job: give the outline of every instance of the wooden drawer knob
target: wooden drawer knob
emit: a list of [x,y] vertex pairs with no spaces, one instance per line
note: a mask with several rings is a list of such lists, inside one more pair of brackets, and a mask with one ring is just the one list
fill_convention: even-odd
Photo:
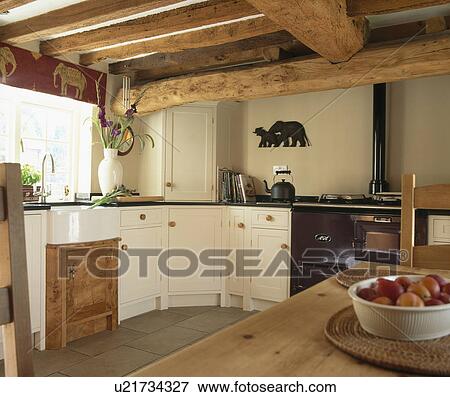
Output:
[[273,216],[269,215],[266,216],[266,221],[271,222],[269,221],[273,221]]
[[123,251],[127,251],[128,249],[128,245],[127,244],[123,244],[121,247],[121,248]]
[[168,225],[170,226],[168,227],[172,227],[172,228],[176,226],[176,222],[174,221],[170,221]]
[[289,248],[290,247],[286,244],[282,244],[281,247],[281,249],[285,250]]
[[140,214],[140,219],[143,221],[147,220],[146,219],[146,215],[144,214]]
[[238,223],[238,228],[243,229],[245,228],[245,224],[241,222],[242,223]]

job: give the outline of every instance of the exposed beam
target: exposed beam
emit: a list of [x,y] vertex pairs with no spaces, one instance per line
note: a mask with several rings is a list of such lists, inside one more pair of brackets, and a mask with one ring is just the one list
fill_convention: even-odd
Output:
[[[110,65],[110,74],[128,74],[134,77],[134,81],[144,81],[155,80],[194,72],[203,71],[236,65],[260,62],[276,61],[289,54],[282,49],[289,49],[295,40],[289,33],[283,32],[240,41],[220,46],[189,50],[171,54],[155,54],[140,58],[121,62]],[[303,54],[312,53],[305,46]]]
[[391,13],[413,9],[428,7],[450,3],[450,0],[347,0],[347,11],[349,16],[361,16],[382,14]]
[[0,13],[4,13],[13,9],[32,2],[35,0],[0,0]]
[[305,0],[301,1],[295,0],[247,0],[273,21],[288,31],[297,39],[331,62],[339,62],[346,61],[363,48],[366,40],[367,21],[362,17],[348,18],[346,10],[346,0]]
[[407,39],[412,38],[416,36],[422,35],[426,33],[426,21],[418,21],[397,25],[389,26],[377,28],[370,31],[369,42],[374,43],[387,41],[391,41],[399,39]]
[[48,55],[58,55],[66,53],[87,51],[134,40],[139,40],[199,27],[206,25],[224,22],[240,18],[260,14],[257,10],[244,0],[212,0],[205,2],[179,8],[165,12],[136,19],[85,32],[54,39],[41,43],[41,53]]
[[156,52],[172,53],[188,49],[208,47],[227,43],[276,32],[282,29],[266,17],[245,20],[199,30],[154,39],[92,52],[81,54],[80,59],[80,63],[86,66],[106,60],[110,59],[117,60],[121,60]]
[[136,14],[175,4],[181,2],[181,0],[131,0],[126,1],[120,0],[89,0],[59,9],[24,20],[23,20],[0,27],[0,41],[15,44],[42,38],[98,24],[112,20],[127,17]]
[[441,32],[445,30],[447,30],[447,22],[445,17],[435,17],[428,19],[426,22],[426,33],[436,33]]
[[[370,84],[395,81],[430,76],[450,74],[450,34],[448,30],[442,33],[424,36],[408,42],[390,42],[364,49],[347,62],[338,64],[332,64],[322,57],[314,56],[269,64],[263,66],[241,67],[229,70],[204,73],[150,83],[131,88],[131,101],[139,99],[138,109],[142,114],[178,105],[200,101],[250,100],[259,98],[335,89],[343,89]],[[123,112],[121,102],[116,100],[112,105],[117,113]],[[119,92],[116,97],[120,99],[123,95]]]

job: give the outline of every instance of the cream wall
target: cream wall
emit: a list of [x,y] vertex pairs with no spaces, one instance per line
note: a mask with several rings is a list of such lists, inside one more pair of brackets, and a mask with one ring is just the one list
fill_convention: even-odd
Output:
[[[255,177],[257,182],[257,193],[264,193],[261,181],[266,178],[272,184],[272,166],[277,165],[288,165],[293,172],[295,185],[299,195],[312,195],[327,192],[339,192],[358,193],[367,191],[371,173],[371,142],[372,120],[371,87],[360,87],[348,91],[340,90],[244,102],[246,117],[240,140],[236,142],[237,150],[243,150],[241,162],[233,165],[237,168]],[[270,128],[276,120],[289,121],[301,121],[313,146],[308,148],[257,148],[261,139],[252,133],[258,127]]]
[[[256,178],[258,193],[264,193],[262,179],[272,180],[272,165],[287,165],[292,169],[298,194],[302,195],[319,194],[326,192],[349,193],[367,193],[371,178],[372,140],[372,86],[364,86],[345,91],[340,90],[250,101],[243,103],[245,118],[241,131],[235,131],[234,151],[240,155],[234,155],[233,168],[248,173]],[[416,172],[418,184],[450,183],[450,75],[408,81],[390,84],[389,97],[388,148],[387,178],[391,185],[391,191],[400,191],[401,174]],[[291,148],[261,149],[257,147],[260,139],[251,133],[258,127],[268,128],[277,120],[289,121],[294,120],[302,122],[312,143],[311,148]]]
[[450,76],[443,76],[413,80],[392,84],[391,91],[391,125],[390,129],[388,175],[393,190],[400,190],[400,178],[403,173],[416,173],[418,185],[423,185],[439,183],[450,183]]

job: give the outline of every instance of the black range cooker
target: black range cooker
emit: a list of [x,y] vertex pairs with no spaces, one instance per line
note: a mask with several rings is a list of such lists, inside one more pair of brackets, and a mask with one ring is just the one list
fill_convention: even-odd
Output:
[[[294,203],[292,219],[292,236],[291,295],[298,293],[362,261],[366,261],[390,264],[398,264],[400,259],[400,200],[393,197],[382,199],[375,197],[326,195],[316,199],[310,198]],[[416,239],[418,245],[426,243],[426,220],[420,218],[417,223],[417,234]]]

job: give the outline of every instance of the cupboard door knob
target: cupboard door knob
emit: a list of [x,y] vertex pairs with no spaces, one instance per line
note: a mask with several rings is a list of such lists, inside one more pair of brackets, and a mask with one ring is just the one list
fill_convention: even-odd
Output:
[[269,221],[273,221],[273,216],[269,215],[266,216],[266,221],[271,222]]
[[172,187],[172,183],[171,182],[167,182],[166,185],[166,187]]
[[290,247],[286,244],[282,244],[281,247],[281,249],[285,250],[289,248]]
[[140,214],[140,218],[142,221],[146,220],[146,215],[144,214]]
[[121,248],[123,251],[127,251],[128,249],[128,245],[127,244],[123,244],[121,247]]
[[242,223],[238,223],[238,228],[243,229],[245,228],[245,224],[241,222]]
[[173,227],[172,228],[176,226],[176,222],[174,221],[170,221],[169,223],[169,227]]

